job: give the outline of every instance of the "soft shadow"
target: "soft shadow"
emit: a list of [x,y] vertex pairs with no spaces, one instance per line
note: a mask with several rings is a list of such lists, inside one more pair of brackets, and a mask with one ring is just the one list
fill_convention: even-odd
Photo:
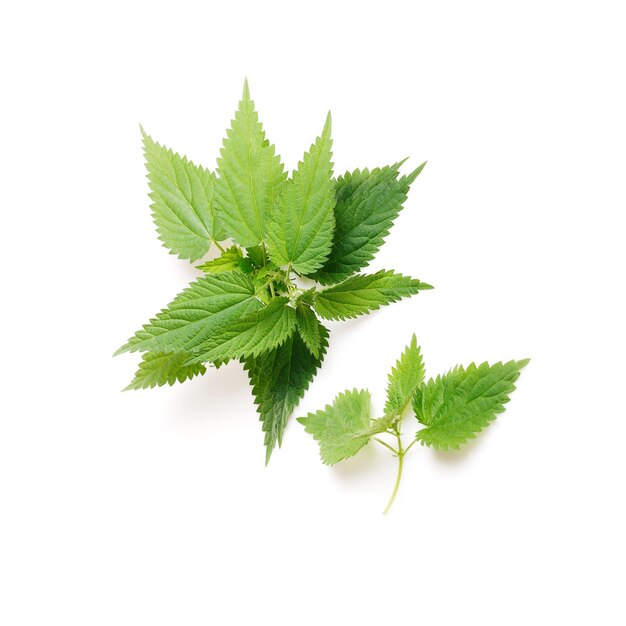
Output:
[[460,450],[453,450],[445,451],[435,450],[434,455],[437,461],[450,466],[465,463],[469,457],[473,455],[475,450],[485,444],[481,443],[486,439],[491,436],[491,431],[486,431],[488,432],[479,433],[476,438],[463,445]]
[[356,456],[339,463],[333,467],[333,475],[341,481],[347,483],[357,479],[360,481],[369,474],[380,472],[379,466],[382,456],[379,451],[373,445],[369,444],[362,449]]
[[242,411],[236,410],[232,402],[233,396],[240,396],[245,393],[252,403],[247,375],[243,370],[243,366],[237,362],[232,362],[217,369],[213,367],[207,367],[207,372],[203,375],[186,382],[178,388],[176,394],[172,394],[168,401],[172,408],[173,412],[181,421],[190,422],[213,419],[219,414],[227,412],[229,420],[236,420],[240,417],[249,419],[249,416],[244,416]]

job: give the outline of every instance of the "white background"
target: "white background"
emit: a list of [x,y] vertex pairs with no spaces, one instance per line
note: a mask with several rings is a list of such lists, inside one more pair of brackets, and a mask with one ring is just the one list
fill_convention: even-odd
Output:
[[[2,326],[0,449],[0,622],[4,625],[382,624],[397,621],[433,625],[624,624],[624,494],[626,423],[624,404],[624,229],[626,152],[625,27],[622,2],[387,2],[7,3],[0,13],[1,84],[0,119]],[[411,155],[409,166],[429,162],[372,269],[393,268],[434,284],[436,289],[352,322],[332,325],[332,349],[297,414],[320,408],[344,388],[370,387],[375,411],[382,410],[387,371],[415,331],[433,375],[459,362],[532,357],[506,413],[463,453],[444,455],[417,446],[407,460],[404,480],[390,516],[380,515],[395,478],[394,458],[370,445],[360,456],[332,469],[319,463],[317,445],[294,420],[267,470],[263,465],[262,435],[244,374],[237,364],[174,388],[120,394],[135,369],[135,356],[110,357],[116,348],[198,273],[160,247],[150,220],[138,123],[159,140],[212,169],[226,127],[237,105],[245,75],[267,131],[290,170],[320,130],[328,108],[333,112],[336,171],[387,164]]]

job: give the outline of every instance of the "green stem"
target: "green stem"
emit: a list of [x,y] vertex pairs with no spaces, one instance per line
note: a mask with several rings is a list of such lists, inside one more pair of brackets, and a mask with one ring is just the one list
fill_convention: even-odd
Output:
[[395,499],[398,490],[402,475],[403,461],[403,455],[398,454],[398,470],[397,477],[393,491],[389,500],[382,514],[387,514],[389,511]]
[[404,449],[404,453],[405,455],[416,442],[417,444],[417,439],[415,439]]
[[390,450],[396,455],[398,454],[398,451],[390,445],[384,441],[376,437],[372,437],[373,440],[376,441]]
[[214,239],[213,238],[213,242],[219,250],[223,253],[225,252],[225,249],[221,246],[219,242]]
[[403,459],[406,451],[402,448],[401,432],[397,424],[395,427],[395,432],[398,442],[398,448],[397,452],[398,462],[398,469],[397,476],[393,491],[389,500],[382,514],[387,514],[389,511],[395,499],[401,481],[403,466]]

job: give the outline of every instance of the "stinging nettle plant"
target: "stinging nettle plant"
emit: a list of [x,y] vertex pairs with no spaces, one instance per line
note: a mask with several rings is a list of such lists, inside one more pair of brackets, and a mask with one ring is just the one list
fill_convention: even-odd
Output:
[[[372,419],[370,411],[370,392],[366,390],[347,390],[337,396],[332,404],[317,412],[297,419],[318,442],[323,463],[332,465],[355,455],[372,440],[389,449],[398,460],[397,479],[384,513],[388,512],[396,496],[402,475],[404,456],[417,441],[438,450],[457,450],[484,429],[503,411],[523,367],[528,363],[529,359],[504,363],[456,366],[447,373],[424,382],[425,367],[415,334],[388,376],[387,397],[383,417]],[[405,446],[400,426],[409,404],[418,422],[425,427],[418,430],[410,443]],[[392,442],[383,440],[380,436],[392,436]]]
[[[218,368],[231,360],[240,360],[247,371],[265,435],[266,464],[276,444],[280,446],[287,419],[304,394],[322,362],[327,348],[329,332],[320,320],[342,320],[355,317],[432,287],[428,284],[392,271],[361,273],[378,251],[403,205],[411,185],[426,164],[403,176],[399,170],[404,161],[371,170],[358,170],[333,178],[331,120],[329,113],[322,131],[289,178],[274,147],[266,138],[245,81],[240,105],[224,140],[215,174],[156,142],[141,128],[150,189],[151,207],[159,238],[172,254],[193,263],[205,255],[214,244],[221,254],[197,267],[204,274],[187,287],[116,352],[143,352],[142,362],[127,389],[150,388],[187,380],[205,373],[208,365]],[[298,280],[302,276],[322,286],[304,289]]]

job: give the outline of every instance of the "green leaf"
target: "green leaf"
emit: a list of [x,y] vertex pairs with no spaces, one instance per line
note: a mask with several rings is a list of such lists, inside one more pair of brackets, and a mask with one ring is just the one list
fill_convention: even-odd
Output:
[[401,415],[409,404],[416,390],[424,381],[425,369],[420,349],[414,333],[410,344],[405,350],[388,376],[387,401],[385,407],[385,414],[395,416]]
[[177,381],[182,383],[186,380],[205,373],[207,368],[201,364],[183,365],[190,355],[181,352],[175,353],[148,352],[143,355],[141,362],[133,380],[124,390],[151,388],[167,384],[171,386]]
[[316,357],[318,357],[322,346],[322,331],[323,327],[314,313],[311,308],[302,302],[298,302],[296,309],[296,318],[298,331],[309,351]]
[[216,186],[216,199],[219,209],[219,216],[227,232],[233,240],[245,247],[255,246],[264,240],[266,214],[273,205],[276,194],[286,178],[280,158],[275,154],[275,148],[267,140],[250,96],[247,82],[245,80],[242,99],[223,144],[218,161],[218,170],[219,176]]
[[257,268],[265,267],[268,263],[267,254],[264,249],[260,246],[254,246],[246,250],[247,252],[248,258],[253,265]]
[[337,396],[332,405],[327,405],[325,409],[297,419],[305,426],[306,432],[310,433],[320,443],[320,455],[323,463],[331,465],[357,454],[368,442],[368,437],[362,435],[368,431],[370,420],[370,394],[367,390],[345,391]]
[[215,175],[202,167],[195,165],[184,157],[157,143],[141,128],[152,203],[151,208],[159,238],[172,254],[193,261],[203,256],[208,251],[212,237],[219,240],[226,238],[216,222],[214,203]]
[[360,275],[352,277],[339,284],[318,292],[315,298],[314,307],[317,313],[323,318],[331,320],[353,318],[377,309],[381,306],[415,294],[419,291],[431,287],[417,280],[389,271],[382,270],[372,275]]
[[197,266],[197,268],[208,274],[217,273],[221,273],[227,271],[237,270],[246,273],[252,272],[252,266],[249,260],[243,257],[242,250],[235,245],[221,253],[221,255],[214,259]]
[[248,373],[255,401],[265,435],[266,465],[276,444],[281,445],[283,433],[288,419],[295,407],[303,396],[321,364],[327,347],[328,331],[321,326],[319,356],[313,356],[306,347],[302,339],[297,333],[293,333],[282,345],[267,353],[245,359],[244,366]]
[[168,352],[191,352],[226,323],[239,318],[261,307],[261,303],[255,296],[255,287],[250,277],[240,272],[231,271],[202,277],[193,282],[124,345],[116,353],[141,351]]
[[267,220],[267,245],[272,261],[281,266],[290,264],[297,273],[305,275],[310,274],[323,265],[328,256],[332,243],[334,223],[333,209],[335,204],[334,183],[332,179],[332,162],[331,118],[329,113],[322,133],[304,156],[293,176],[284,186]]
[[271,350],[285,342],[294,331],[296,326],[296,317],[295,310],[288,304],[290,299],[283,297],[278,297],[271,300],[268,305],[241,318],[231,322],[216,331],[194,350],[194,354],[186,363],[209,362],[217,360],[233,359],[259,355],[264,352]]
[[413,408],[418,421],[427,427],[416,433],[416,440],[440,450],[458,449],[460,445],[472,439],[502,412],[513,391],[521,370],[529,361],[529,359],[491,365],[484,363],[478,366],[473,363],[466,368],[458,366],[445,375],[432,379],[417,389],[413,399]]
[[372,170],[356,170],[337,179],[336,186],[335,229],[332,249],[328,259],[323,266],[312,278],[323,284],[333,284],[341,281],[365,267],[372,259],[384,241],[407,196],[411,184],[424,168],[425,162],[409,175],[398,178],[400,163]]

